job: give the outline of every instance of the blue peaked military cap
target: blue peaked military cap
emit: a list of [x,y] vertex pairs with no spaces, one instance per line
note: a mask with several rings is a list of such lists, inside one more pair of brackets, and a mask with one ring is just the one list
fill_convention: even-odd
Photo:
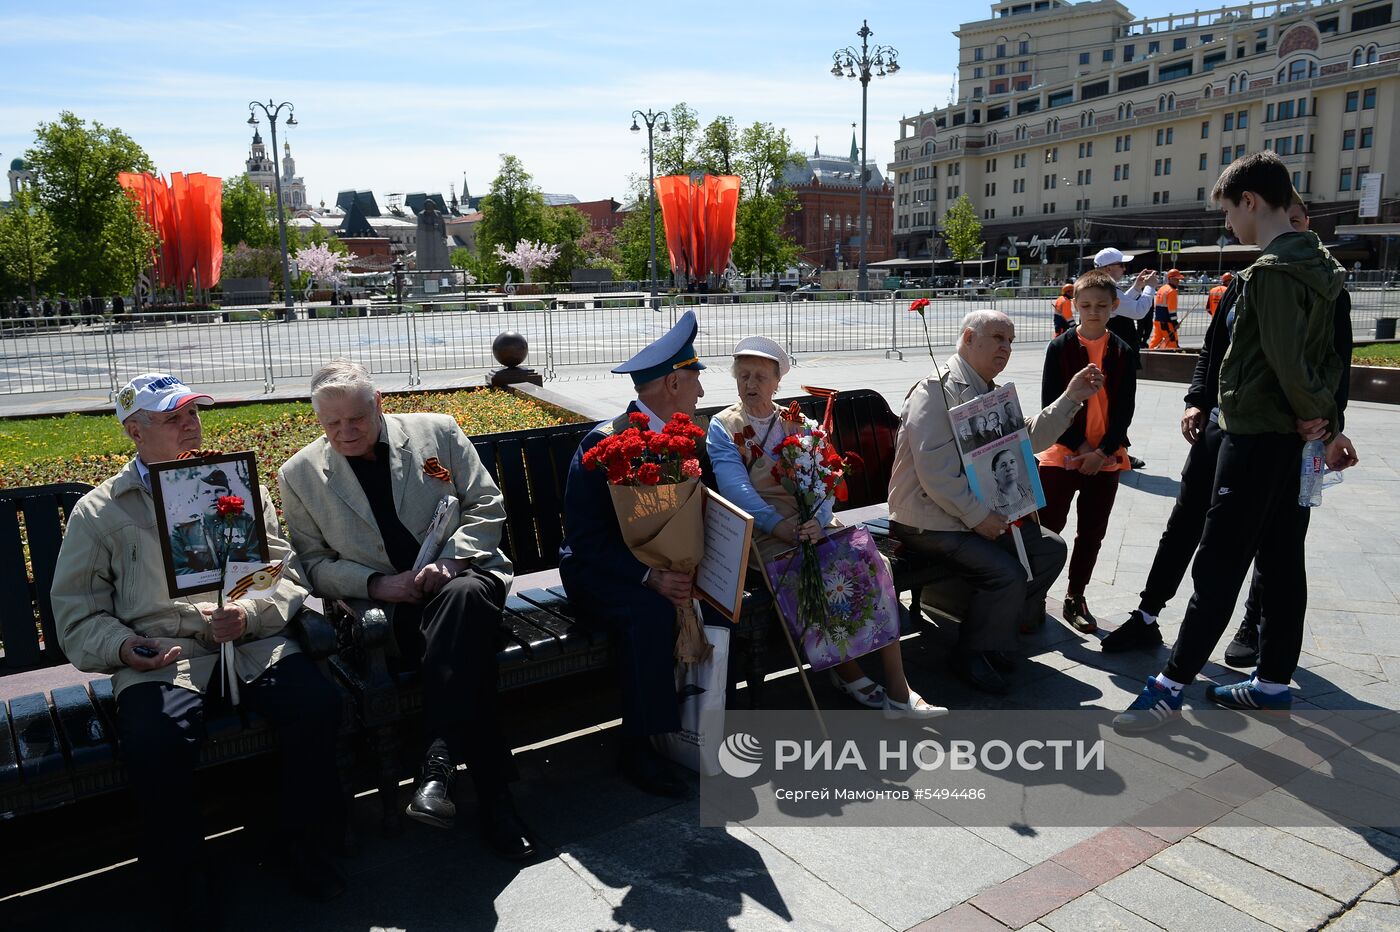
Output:
[[627,361],[612,369],[613,373],[630,375],[635,386],[645,384],[680,369],[702,370],[706,367],[699,362],[693,344],[698,328],[698,321],[693,311],[687,311],[667,333],[643,349]]

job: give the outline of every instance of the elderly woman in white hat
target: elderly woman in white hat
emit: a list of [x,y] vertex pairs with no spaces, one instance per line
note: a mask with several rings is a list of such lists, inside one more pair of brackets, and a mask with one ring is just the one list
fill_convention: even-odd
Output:
[[[752,569],[802,541],[819,541],[823,527],[836,526],[829,499],[816,518],[800,524],[796,499],[771,476],[776,462],[771,453],[789,435],[801,427],[781,419],[774,399],[781,379],[790,371],[789,357],[773,339],[753,335],[736,343],[732,369],[740,401],[711,418],[706,444],[719,493],[756,518],[750,565]],[[883,687],[868,678],[854,659],[830,669],[832,683],[860,706],[885,710],[888,716],[929,717],[946,713],[946,709],[928,703],[910,689],[903,670],[899,640],[879,650],[887,682]],[[746,449],[741,451],[734,437],[746,437]],[[756,456],[753,445],[765,452]]]

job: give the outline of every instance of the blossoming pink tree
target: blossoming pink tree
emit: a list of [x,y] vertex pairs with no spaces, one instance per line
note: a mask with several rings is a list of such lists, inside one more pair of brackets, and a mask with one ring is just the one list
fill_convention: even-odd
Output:
[[351,257],[333,252],[324,244],[316,244],[299,250],[296,254],[295,260],[299,269],[309,275],[307,290],[308,295],[314,283],[319,281],[336,289],[345,279]]
[[535,270],[550,265],[560,254],[560,246],[526,240],[522,239],[516,243],[515,247],[508,251],[502,246],[496,246],[496,254],[504,263],[520,270],[523,274],[525,283],[530,283],[532,274]]

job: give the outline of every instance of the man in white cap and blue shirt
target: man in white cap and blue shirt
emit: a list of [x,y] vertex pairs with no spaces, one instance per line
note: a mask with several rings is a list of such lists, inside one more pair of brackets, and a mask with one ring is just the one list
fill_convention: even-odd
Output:
[[571,605],[583,621],[620,635],[622,643],[622,744],[620,762],[624,776],[647,793],[678,798],[688,793],[673,764],[652,750],[651,736],[679,731],[680,719],[673,668],[675,607],[692,600],[693,574],[648,568],[631,553],[622,536],[603,470],[584,468],[581,457],[603,438],[627,429],[632,412],[647,414],[651,430],[660,432],[676,411],[692,415],[703,392],[699,372],[706,367],[698,360],[693,343],[699,325],[693,312],[686,312],[666,334],[611,371],[631,376],[637,397],[617,419],[597,425],[583,440],[570,465],[564,501],[565,538],[561,548],[560,575]]
[[179,598],[169,597],[149,467],[199,448],[203,438],[198,407],[214,400],[167,373],[147,373],[132,380],[116,394],[115,413],[137,454],[123,469],[81,498],[69,517],[50,592],[59,645],[74,667],[87,672],[111,674],[117,705],[117,730],[138,816],[142,821],[139,856],[143,880],[138,898],[153,927],[217,919],[213,871],[206,862],[193,772],[214,706],[222,705],[214,673],[222,643],[235,643],[241,705],[272,722],[281,753],[276,836],[268,847],[290,872],[300,892],[323,899],[343,891],[345,883],[327,853],[343,813],[334,756],[341,704],[335,689],[283,632],[307,597],[299,566],[279,533],[276,511],[265,487],[261,492],[269,559],[290,559],[275,586],[265,595],[232,601],[216,609],[214,590]]
[[[1125,341],[1131,349],[1137,368],[1141,368],[1139,351],[1146,338],[1140,331],[1141,322],[1146,321],[1150,323],[1155,302],[1155,285],[1157,278],[1155,270],[1145,269],[1138,272],[1132,284],[1124,290],[1121,286],[1118,307],[1113,311],[1107,329]],[[1127,263],[1131,260],[1120,249],[1110,247],[1100,250],[1094,257],[1095,268],[1104,271],[1119,282],[1125,277]],[[1132,469],[1142,469],[1146,464],[1142,459],[1129,455]]]

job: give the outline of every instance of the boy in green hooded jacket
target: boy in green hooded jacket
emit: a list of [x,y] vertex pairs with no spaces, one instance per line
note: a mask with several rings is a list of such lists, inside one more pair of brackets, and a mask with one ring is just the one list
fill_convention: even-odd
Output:
[[1304,553],[1309,509],[1298,504],[1301,456],[1304,439],[1327,439],[1329,461],[1346,459],[1336,432],[1337,414],[1335,394],[1342,367],[1333,345],[1333,308],[1346,274],[1312,232],[1294,232],[1286,212],[1296,195],[1286,166],[1268,150],[1239,158],[1220,175],[1211,197],[1224,211],[1227,228],[1242,242],[1260,245],[1262,255],[1241,274],[1241,292],[1226,322],[1232,333],[1219,376],[1221,443],[1210,510],[1192,571],[1194,591],[1168,665],[1113,722],[1118,731],[1137,732],[1155,729],[1181,715],[1182,691],[1198,675],[1225,630],[1252,558],[1260,575],[1264,618],[1259,635],[1259,666],[1251,680],[1207,690],[1210,701],[1229,708],[1283,710],[1291,708],[1290,682],[1300,654],[1307,594]]

